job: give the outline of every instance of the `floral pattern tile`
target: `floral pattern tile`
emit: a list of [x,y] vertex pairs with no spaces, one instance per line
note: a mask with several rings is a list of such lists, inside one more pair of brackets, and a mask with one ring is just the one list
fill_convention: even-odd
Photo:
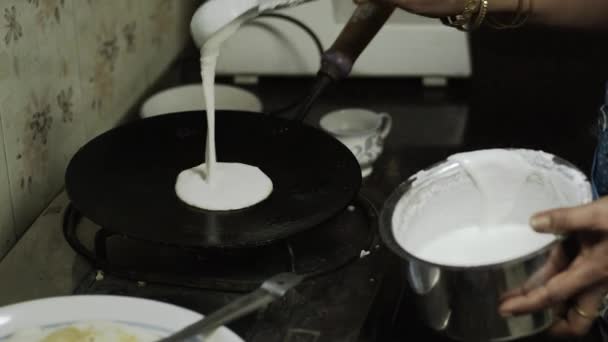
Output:
[[[193,10],[195,1],[151,0],[114,0],[108,1],[90,0],[75,2],[75,24],[79,33],[78,41],[80,56],[81,84],[84,98],[88,100],[87,109],[92,114],[86,117],[85,125],[87,138],[91,138],[119,122],[125,113],[138,99],[137,94],[142,94],[152,81],[156,79],[180,51],[186,39],[176,39],[175,33],[188,21]],[[177,17],[178,12],[182,17]]]
[[16,7],[13,5],[4,9],[4,16],[6,32],[4,36],[4,41],[6,45],[17,42],[23,35],[23,27],[19,22],[17,18],[17,12]]
[[10,196],[10,190],[6,164],[6,157],[4,151],[4,139],[1,127],[0,129],[0,260],[7,254],[11,246],[15,243],[16,235],[15,226],[13,216],[12,204]]
[[[33,61],[15,71],[9,81],[11,90],[1,103],[9,177],[17,230],[17,234],[21,235],[50,201],[55,197],[62,187],[64,174],[67,163],[76,150],[84,141],[84,129],[81,118],[74,113],[81,113],[80,103],[79,70],[77,64],[78,53],[75,45],[65,43],[74,41],[76,36],[72,22],[66,19],[71,13],[72,0],[42,0],[22,3],[23,11],[31,14],[31,19],[37,29],[24,31],[24,37],[16,42],[12,58],[17,61]],[[20,44],[27,44],[32,40],[36,42],[36,50],[18,48]],[[38,58],[31,58],[33,53]]]
[[[7,170],[0,169],[0,255],[6,236],[20,236],[62,188],[65,167],[76,150],[89,139],[110,128],[120,121],[150,84],[177,55],[189,37],[185,30],[197,1],[149,0],[1,0],[0,5],[0,132],[4,132],[0,144],[0,159]],[[4,213],[8,195],[15,215]]]
[[181,46],[191,39],[189,28],[191,15],[195,10],[200,1],[181,1],[179,2],[171,0],[138,0],[140,4],[144,19],[143,23],[145,35],[143,39],[145,45],[146,53],[154,54],[160,51],[167,51],[168,53],[158,56],[157,58],[149,59],[146,64],[147,69],[146,74],[150,82],[156,79],[179,52]]
[[[115,118],[108,113],[106,109],[115,99],[115,87],[116,63],[122,51],[119,38],[118,21],[111,8],[118,1],[108,1],[92,0],[90,1],[76,1],[75,6],[75,28],[79,32],[76,43],[79,48],[79,54],[80,82],[84,106],[83,110],[87,113],[84,124],[87,137],[91,138],[115,124]],[[122,13],[117,10],[117,14]]]
[[[150,59],[155,54],[149,54],[146,48],[145,31],[143,24],[144,19],[141,11],[142,5],[142,0],[132,0],[123,3],[121,10],[123,15],[117,19],[116,31],[117,39],[117,44],[119,48],[114,67],[114,101],[103,109],[105,116],[111,118],[115,121],[120,120],[123,114],[127,111],[135,104],[139,98],[133,94],[142,94],[149,84],[146,74],[146,61]],[[168,51],[161,53],[157,52],[155,58],[171,53]]]

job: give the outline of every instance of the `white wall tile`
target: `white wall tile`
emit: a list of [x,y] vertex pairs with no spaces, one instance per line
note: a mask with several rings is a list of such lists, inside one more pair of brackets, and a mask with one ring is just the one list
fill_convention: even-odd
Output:
[[77,62],[77,50],[70,8],[73,1],[48,0],[38,2],[19,2],[15,7],[19,13],[24,13],[23,20],[29,20],[28,29],[33,25],[38,29],[24,30],[23,36],[16,42],[11,50],[13,64],[19,65],[7,81],[10,90],[5,96],[0,104],[2,110],[7,163],[17,234],[21,235],[62,188],[65,169],[67,162],[84,141],[84,126],[80,116],[79,105],[80,96],[79,73]]

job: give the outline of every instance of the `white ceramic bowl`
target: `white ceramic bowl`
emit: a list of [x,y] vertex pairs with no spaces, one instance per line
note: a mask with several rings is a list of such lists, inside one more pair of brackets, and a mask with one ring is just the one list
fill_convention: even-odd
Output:
[[[32,329],[52,330],[60,327],[76,325],[80,323],[91,324],[95,329],[107,327],[109,323],[125,328],[126,332],[137,334],[138,333],[163,337],[199,320],[202,316],[194,312],[172,305],[160,302],[130,297],[95,295],[80,295],[74,296],[58,297],[29,301],[0,308],[0,341],[7,341],[14,333]],[[221,327],[205,342],[243,342],[243,340],[227,328]]]
[[[155,94],[145,101],[140,110],[140,117],[145,118],[165,114],[187,111],[204,110],[205,102],[201,84],[191,84],[167,89]],[[252,93],[244,89],[228,85],[216,84],[215,89],[216,110],[238,110],[254,112],[262,112],[262,104],[258,97]]]

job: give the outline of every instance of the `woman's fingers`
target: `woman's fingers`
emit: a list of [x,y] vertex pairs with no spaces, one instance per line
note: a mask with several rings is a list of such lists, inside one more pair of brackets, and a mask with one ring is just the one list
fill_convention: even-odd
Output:
[[577,296],[574,302],[574,305],[570,306],[563,319],[561,319],[554,324],[550,331],[552,335],[565,337],[566,336],[581,336],[586,334],[592,326],[593,322],[597,315],[599,308],[607,289],[606,285],[601,284],[586,291]]
[[546,285],[541,286],[521,295],[510,298],[504,301],[500,307],[500,313],[505,316],[514,315],[518,315],[541,310],[567,300],[581,291],[594,285],[598,282],[605,279],[604,272],[599,271],[601,261],[591,260],[588,259],[587,262],[582,263],[576,267],[570,267],[565,271],[556,275],[548,281]]
[[601,199],[586,205],[570,208],[565,208],[552,210],[540,213],[533,216],[530,221],[531,226],[539,232],[556,233],[560,234],[581,231],[599,231],[608,232],[608,198]]

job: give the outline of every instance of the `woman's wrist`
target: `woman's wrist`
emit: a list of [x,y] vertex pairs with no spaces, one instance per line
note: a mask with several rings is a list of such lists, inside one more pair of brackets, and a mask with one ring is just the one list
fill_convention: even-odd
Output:
[[517,12],[518,8],[518,0],[490,0],[488,3],[488,12],[494,14],[504,13],[506,14],[513,13]]
[[472,31],[478,29],[482,24],[494,29],[512,29],[521,27],[525,24],[533,10],[533,6],[534,0],[463,0],[464,5],[464,9],[460,14],[446,16],[441,18],[442,23],[448,26],[464,31]]

